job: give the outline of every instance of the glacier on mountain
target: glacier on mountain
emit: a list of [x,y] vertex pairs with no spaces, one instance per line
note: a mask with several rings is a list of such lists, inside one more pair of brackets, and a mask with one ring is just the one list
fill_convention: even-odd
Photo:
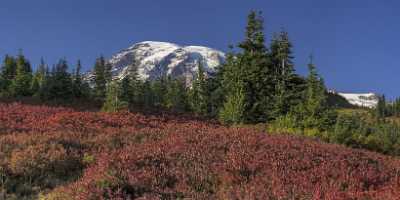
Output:
[[211,74],[215,72],[217,67],[225,61],[225,54],[222,52],[211,48],[200,46],[182,46],[175,44],[166,42],[144,41],[136,44],[114,55],[109,61],[113,67],[112,70],[114,80],[120,80],[126,76],[133,67],[136,67],[140,79],[145,80],[153,80],[165,76],[170,76],[174,78],[182,77],[188,82],[191,82],[197,74],[199,63],[201,63],[206,73]]
[[345,98],[349,103],[353,105],[362,107],[373,108],[377,106],[379,100],[378,96],[374,93],[339,93],[341,92],[337,93],[337,94]]

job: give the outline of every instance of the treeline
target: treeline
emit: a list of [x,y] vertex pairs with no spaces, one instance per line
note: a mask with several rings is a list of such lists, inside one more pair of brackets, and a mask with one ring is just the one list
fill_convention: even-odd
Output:
[[55,101],[59,100],[66,101],[74,98],[76,99],[89,98],[90,94],[90,88],[88,83],[83,80],[80,70],[81,70],[81,65],[79,60],[77,63],[75,69],[70,72],[68,64],[65,59],[60,59],[57,64],[50,68],[45,63],[42,58],[41,62],[34,73],[30,63],[21,52],[19,55],[15,57],[6,55],[1,69],[0,78],[0,96],[4,98],[11,98],[32,97],[40,98],[42,100]]

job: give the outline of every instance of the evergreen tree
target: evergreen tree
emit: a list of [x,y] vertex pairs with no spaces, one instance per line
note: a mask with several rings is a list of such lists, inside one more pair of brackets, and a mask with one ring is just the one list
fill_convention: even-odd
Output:
[[112,67],[111,63],[107,62],[105,62],[104,71],[105,69],[104,74],[106,82],[106,83],[110,83],[112,80]]
[[0,78],[0,95],[3,96],[10,96],[10,91],[9,91],[11,83],[15,76],[16,72],[16,63],[15,58],[10,56],[6,55],[2,65],[1,67]]
[[302,118],[303,126],[307,128],[316,128],[316,127],[320,128],[323,123],[322,120],[326,119],[329,112],[327,105],[327,101],[326,90],[323,79],[318,75],[316,68],[311,57],[310,62],[308,66],[309,70],[309,74],[307,78],[307,84],[306,82],[307,87],[305,93],[305,98],[304,102],[301,106],[301,112],[297,114]]
[[31,95],[31,89],[30,91],[32,79],[32,71],[30,63],[26,60],[24,56],[20,53],[17,58],[16,61],[16,74],[14,78],[11,83],[10,89],[13,96],[27,96]]
[[[15,58],[11,56],[7,55],[6,55],[3,63],[1,71],[1,75],[3,80],[3,86],[4,90],[7,90],[8,90],[10,85],[11,85],[12,80],[15,78],[17,66]],[[5,91],[7,92],[9,91]]]
[[244,117],[246,106],[246,97],[244,91],[244,85],[240,80],[236,85],[235,89],[232,93],[228,95],[227,100],[224,104],[222,109],[221,110],[219,115],[219,119],[222,123],[229,124],[240,124],[244,122]]
[[80,59],[79,61],[78,59],[76,67],[73,74],[73,95],[76,98],[80,98],[87,97],[88,95],[88,85],[87,87],[82,79],[81,70],[82,67]]
[[121,88],[120,83],[116,82],[111,82],[107,87],[107,91],[105,101],[102,108],[102,111],[107,112],[115,112],[119,111],[128,107],[128,102],[122,101],[121,98]]
[[231,124],[238,124],[242,123],[246,121],[246,109],[248,108],[246,104],[249,103],[247,94],[246,93],[244,81],[242,71],[241,69],[243,66],[241,62],[242,57],[235,58],[231,53],[227,58],[225,67],[224,72],[223,84],[226,88],[225,93],[225,100],[223,106],[219,111],[219,119],[222,123]]
[[208,94],[206,81],[203,66],[200,61],[198,64],[198,70],[196,79],[192,82],[192,87],[189,93],[190,101],[190,106],[192,110],[195,113],[199,115],[207,115],[208,111],[208,106],[209,96]]
[[385,118],[387,115],[387,105],[385,95],[382,95],[378,97],[378,103],[375,110],[376,110],[376,114],[377,118],[382,119],[380,118]]
[[43,86],[44,80],[46,75],[47,67],[47,66],[42,58],[40,63],[33,77],[31,86],[31,90],[34,96],[39,96],[40,94],[41,87]]
[[[42,84],[39,90],[39,95],[42,100],[46,100],[51,99],[50,88],[51,90],[52,76],[52,72],[51,74],[48,67],[46,67],[45,76],[44,76]],[[53,69],[55,68],[54,66]]]
[[151,82],[147,80],[141,85],[141,89],[140,90],[142,95],[139,97],[141,97],[140,100],[141,106],[142,104],[144,108],[147,109],[151,108],[155,106]]
[[167,79],[167,89],[164,98],[164,104],[167,109],[177,112],[182,112],[186,110],[187,108],[187,98],[186,93],[187,95],[186,88],[185,81],[184,81],[180,79],[173,79],[169,77]]
[[274,81],[271,79],[272,75],[271,64],[265,44],[263,25],[263,20],[260,15],[253,11],[248,15],[248,23],[246,29],[246,39],[238,45],[242,52],[235,54],[229,58],[224,68],[224,92],[229,95],[233,94],[237,88],[231,86],[236,84],[231,82],[236,79],[231,75],[236,74],[235,70],[237,70],[240,75],[239,77],[243,84],[243,92],[246,97],[247,102],[244,115],[245,120],[249,122],[259,122],[268,120],[270,117],[270,111],[272,107],[272,96],[274,88]]
[[166,100],[166,93],[167,89],[168,79],[164,77],[162,77],[158,79],[151,82],[151,98],[152,98],[150,102],[152,102],[153,106],[159,108],[164,107]]
[[301,91],[299,83],[299,77],[295,73],[293,62],[292,49],[291,51],[292,45],[289,40],[288,33],[283,30],[279,35],[275,35],[271,44],[271,51],[270,56],[272,64],[273,74],[272,80],[273,80],[275,84],[273,103],[274,101],[273,114],[274,118],[285,115],[290,111],[290,109],[298,105],[299,101],[295,101],[301,96]]
[[104,57],[101,56],[101,57],[97,59],[94,68],[94,93],[95,99],[102,101],[104,100],[106,94],[107,80],[109,75],[106,72],[106,63]]
[[56,66],[53,67],[51,77],[50,75],[49,79],[47,83],[48,91],[48,98],[54,100],[60,100],[62,101],[70,99],[73,97],[73,92],[72,79],[71,75],[68,71],[68,65],[66,60],[64,59],[60,59]]
[[141,102],[140,96],[142,95],[141,87],[141,83],[138,77],[137,66],[133,63],[128,69],[127,75],[122,79],[121,88],[122,86],[122,96],[121,96],[124,101],[128,102],[130,106],[138,106],[142,103]]

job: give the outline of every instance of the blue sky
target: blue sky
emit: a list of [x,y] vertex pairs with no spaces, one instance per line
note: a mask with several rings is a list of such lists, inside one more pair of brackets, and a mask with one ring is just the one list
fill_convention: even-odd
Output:
[[305,74],[308,55],[313,52],[319,70],[326,80],[328,87],[347,92],[374,92],[383,93],[391,97],[400,96],[399,82],[400,64],[400,41],[399,37],[400,27],[400,2],[393,0],[378,1],[374,0],[339,0],[331,1],[309,0],[170,0],[150,0],[146,1],[120,0],[2,0],[0,8],[0,55],[15,54],[22,48],[33,64],[37,64],[42,56],[50,65],[59,58],[66,57],[72,65],[79,57],[87,70],[93,65],[95,58],[102,54],[107,57],[134,43],[146,40],[167,41],[185,45],[203,45],[226,51],[229,44],[235,44],[243,39],[246,16],[251,9],[263,10],[266,24],[267,40],[271,39],[271,33],[279,31],[283,27],[288,31],[293,42],[296,67],[300,73]]

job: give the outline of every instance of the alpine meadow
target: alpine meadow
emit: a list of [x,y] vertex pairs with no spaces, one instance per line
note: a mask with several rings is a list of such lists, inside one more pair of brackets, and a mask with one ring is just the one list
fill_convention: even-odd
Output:
[[[210,200],[400,200],[400,99],[373,92],[357,93],[338,92],[327,84],[320,71],[318,51],[300,59],[308,61],[302,72],[298,72],[299,67],[292,33],[283,27],[272,34],[269,29],[271,22],[262,11],[253,10],[248,12],[242,38],[224,52],[207,46],[183,45],[171,42],[149,41],[138,42],[111,56],[98,56],[87,69],[84,60],[68,61],[65,57],[50,65],[43,56],[38,63],[32,62],[22,49],[15,55],[5,54],[0,69],[0,200],[170,200],[177,199]],[[109,34],[116,34],[119,26],[110,26]],[[89,27],[88,18],[75,22]],[[227,36],[232,34],[222,29],[218,30]],[[143,19],[150,25],[153,19]],[[119,17],[122,22],[130,20]],[[86,51],[82,46],[80,53]]]

